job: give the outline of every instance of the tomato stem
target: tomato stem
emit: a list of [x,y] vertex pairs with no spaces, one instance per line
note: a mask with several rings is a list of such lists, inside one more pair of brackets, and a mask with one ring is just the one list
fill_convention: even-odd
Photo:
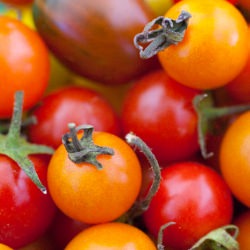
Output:
[[238,227],[234,225],[226,225],[226,226],[216,229],[210,232],[199,240],[196,244],[191,247],[190,250],[207,249],[212,249],[219,250],[223,249],[228,250],[240,250],[239,245],[236,239],[238,235],[239,231]]
[[[106,147],[102,147],[94,144],[93,139],[93,131],[94,129],[92,125],[81,125],[77,127],[74,123],[69,123],[68,126],[69,128],[69,132],[63,135],[62,140],[63,143],[68,153],[69,158],[74,162],[77,163],[86,162],[92,164],[98,168],[96,169],[102,169],[102,165],[98,161],[96,157],[101,154],[112,155],[114,154],[114,150],[112,148]],[[79,139],[77,135],[77,133],[83,131],[83,135]]]
[[240,113],[245,111],[250,110],[250,105],[239,105],[224,107],[215,107],[213,102],[212,95],[209,93],[203,93],[205,94],[197,95],[193,100],[193,105],[196,111],[198,118],[198,135],[201,152],[202,156],[206,159],[212,156],[213,156],[213,152],[207,152],[206,145],[206,136],[208,131],[212,126],[211,121],[217,118],[221,118],[222,117]]
[[[134,38],[134,44],[136,48],[140,50],[140,57],[143,59],[147,59],[154,56],[159,52],[170,46],[170,45],[177,44],[183,40],[184,36],[186,30],[188,25],[188,21],[191,16],[191,14],[183,10],[176,20],[171,19],[163,16],[160,16],[152,20],[152,21],[145,25],[143,32],[136,34]],[[156,25],[161,28],[154,29]],[[147,46],[142,46],[143,44],[147,44]]]
[[159,189],[161,177],[161,169],[155,156],[150,149],[143,140],[134,134],[132,133],[128,133],[125,137],[126,141],[132,146],[134,146],[140,150],[146,157],[149,162],[154,174],[154,176],[153,181],[147,194],[143,199],[139,199],[130,210],[128,214],[129,214],[128,218],[132,220],[132,219],[138,216],[142,213],[147,210],[153,197]]
[[5,155],[9,157],[15,161],[19,166],[30,178],[39,189],[46,195],[47,191],[45,187],[41,182],[39,178],[32,162],[28,157],[31,154],[51,154],[55,151],[51,148],[43,145],[32,144],[28,142],[21,136],[22,114],[22,108],[24,95],[23,91],[17,91],[15,95],[14,107],[10,125],[7,135],[0,134],[0,153]]
[[165,247],[163,243],[163,238],[164,230],[168,227],[177,223],[173,222],[169,222],[161,226],[158,234],[157,245],[157,250],[165,250]]

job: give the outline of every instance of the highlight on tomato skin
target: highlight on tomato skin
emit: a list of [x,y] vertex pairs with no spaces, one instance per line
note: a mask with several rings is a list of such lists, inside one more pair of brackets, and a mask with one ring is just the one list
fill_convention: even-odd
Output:
[[194,97],[200,93],[200,91],[184,86],[173,80],[163,69],[146,74],[135,81],[131,89],[128,90],[123,102],[121,116],[121,124],[124,134],[132,131],[146,142],[156,156],[160,164],[169,163],[189,158],[199,151],[197,132],[197,116],[192,103]]

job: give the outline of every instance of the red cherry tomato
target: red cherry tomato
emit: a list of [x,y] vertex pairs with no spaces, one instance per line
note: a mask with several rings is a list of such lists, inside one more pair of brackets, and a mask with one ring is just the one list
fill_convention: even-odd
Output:
[[163,70],[160,70],[146,75],[137,81],[134,85],[128,92],[125,98],[122,111],[122,126],[125,133],[132,131],[146,142],[156,156],[160,163],[170,162],[187,158],[199,150],[197,134],[197,116],[192,105],[192,99],[200,92],[184,86],[171,79]]
[[49,76],[49,56],[48,51],[39,35],[33,30],[32,30],[20,21],[15,18],[11,18],[6,16],[0,16],[0,80],[1,78],[0,91],[1,95],[0,102],[0,118],[7,118],[11,117],[13,108],[14,99],[14,95],[17,90],[23,90],[25,98],[23,106],[25,111],[37,103],[41,98],[48,84]]
[[[44,194],[40,191],[26,174],[19,167],[15,162],[8,157],[3,155],[0,155],[0,203],[0,242],[8,245],[16,249],[25,246],[44,234],[48,228],[54,217],[56,208],[49,194]],[[29,157],[33,163],[40,179],[46,186],[47,167],[50,157],[45,155],[33,155]]]
[[164,230],[164,245],[172,249],[184,250],[188,249],[203,236],[212,230],[231,222],[233,210],[232,196],[229,189],[224,181],[219,174],[210,168],[202,164],[195,162],[181,162],[165,167],[162,171],[162,177],[159,190],[153,198],[148,209],[143,215],[143,219],[145,223],[146,227],[153,236],[157,237],[160,227],[169,222],[175,222],[176,224],[170,226]]
[[62,135],[68,131],[68,123],[73,122],[78,125],[83,124],[89,124],[94,126],[96,131],[104,131],[119,135],[120,133],[118,118],[110,104],[100,95],[94,91],[83,87],[73,86],[68,86],[70,87],[61,88],[54,91],[49,94],[41,100],[41,105],[36,108],[32,113],[37,119],[37,124],[30,126],[28,132],[28,136],[30,141],[40,144],[44,144],[56,148],[61,144]]

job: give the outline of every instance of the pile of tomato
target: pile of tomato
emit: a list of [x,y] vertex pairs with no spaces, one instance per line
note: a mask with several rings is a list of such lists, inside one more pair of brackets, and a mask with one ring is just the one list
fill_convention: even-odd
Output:
[[250,15],[249,0],[124,0],[76,0],[72,1],[40,0],[0,0],[0,250],[91,250],[95,249],[140,250],[236,249],[246,250],[250,248]]

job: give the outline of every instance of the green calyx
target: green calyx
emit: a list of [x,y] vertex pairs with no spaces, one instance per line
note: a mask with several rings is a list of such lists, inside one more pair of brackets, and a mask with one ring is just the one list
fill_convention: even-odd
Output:
[[[171,19],[163,16],[159,16],[147,24],[144,28],[143,32],[136,34],[134,38],[134,44],[136,48],[140,50],[140,57],[143,59],[147,59],[152,57],[161,51],[173,44],[177,44],[183,40],[188,24],[188,21],[191,16],[187,11],[182,11],[176,20]],[[161,27],[155,29],[156,25]]]
[[[113,155],[115,151],[111,148],[107,147],[102,147],[94,144],[93,139],[93,130],[94,130],[93,126],[89,125],[81,125],[77,127],[74,123],[70,123],[68,124],[69,130],[69,132],[64,135],[63,134],[62,141],[68,153],[69,158],[74,162],[76,163],[80,163],[84,162],[89,163],[97,167],[97,169],[102,169],[103,166],[102,166],[100,162],[98,162],[97,157],[99,155],[105,154],[106,155]],[[79,139],[77,135],[82,130],[83,134]]]
[[25,138],[21,136],[22,114],[22,110],[24,94],[23,91],[17,91],[15,95],[15,99],[13,112],[9,129],[6,135],[4,134],[0,134],[0,153],[9,157],[15,161],[18,165],[30,178],[39,189],[45,194],[47,193],[46,187],[42,184],[39,178],[32,162],[28,156],[31,154],[53,154],[54,150],[52,148],[45,146],[31,143],[27,142]]
[[250,110],[250,105],[238,105],[222,107],[215,107],[212,95],[209,93],[210,92],[195,96],[193,100],[193,105],[198,117],[198,133],[199,143],[201,151],[202,156],[206,159],[212,156],[213,156],[213,152],[207,152],[206,141],[206,136],[208,132],[213,132],[213,122],[215,119],[241,113]]

